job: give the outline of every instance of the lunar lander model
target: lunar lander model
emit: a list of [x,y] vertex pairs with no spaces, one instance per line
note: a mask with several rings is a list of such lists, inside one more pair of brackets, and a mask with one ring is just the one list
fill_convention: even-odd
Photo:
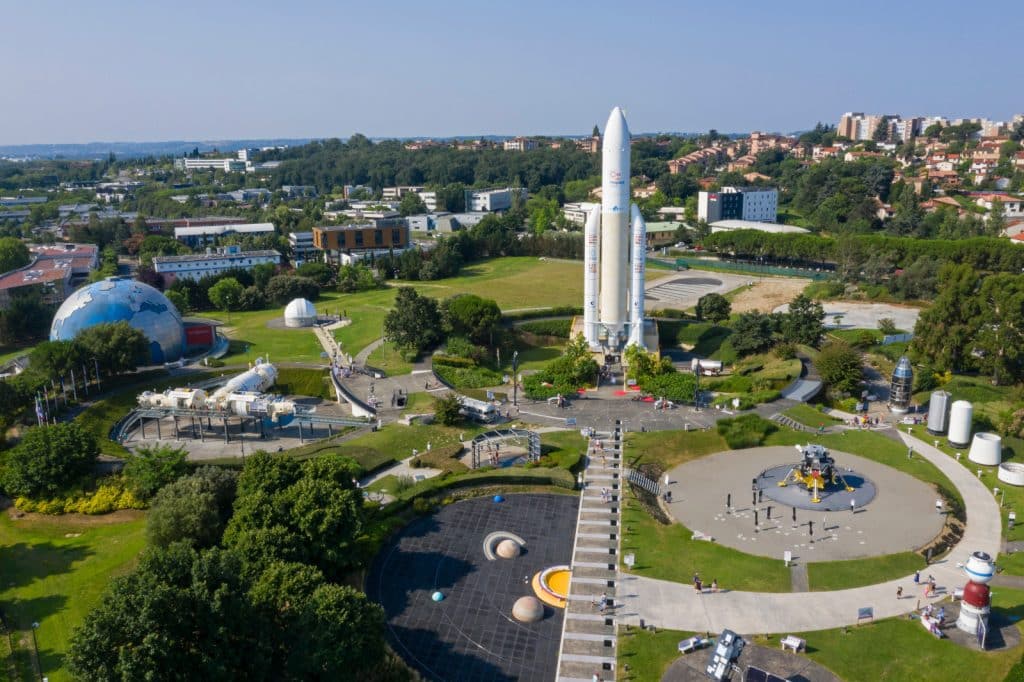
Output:
[[829,454],[828,450],[823,446],[815,444],[809,444],[805,446],[796,445],[797,450],[803,455],[800,463],[792,467],[783,480],[778,483],[781,488],[793,483],[804,486],[811,494],[811,501],[818,504],[821,500],[820,493],[830,486],[842,486],[848,493],[854,490],[843,478],[839,472],[834,459]]

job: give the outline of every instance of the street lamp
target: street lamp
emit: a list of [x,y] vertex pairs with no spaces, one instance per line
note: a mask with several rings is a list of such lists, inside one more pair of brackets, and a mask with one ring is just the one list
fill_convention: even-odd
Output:
[[517,371],[518,369],[518,350],[513,352],[512,359],[513,397],[513,405],[517,407],[518,383]]
[[40,626],[39,622],[33,622],[31,626],[32,627],[33,647],[35,654],[37,668],[41,679],[46,679],[42,677],[42,672],[41,665],[39,661],[38,645],[36,635],[36,631]]

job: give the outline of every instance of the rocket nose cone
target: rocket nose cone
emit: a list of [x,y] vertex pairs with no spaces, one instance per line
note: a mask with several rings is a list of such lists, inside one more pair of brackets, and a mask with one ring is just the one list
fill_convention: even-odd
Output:
[[605,127],[605,138],[612,137],[628,138],[629,134],[628,127],[622,109],[616,106],[611,111]]

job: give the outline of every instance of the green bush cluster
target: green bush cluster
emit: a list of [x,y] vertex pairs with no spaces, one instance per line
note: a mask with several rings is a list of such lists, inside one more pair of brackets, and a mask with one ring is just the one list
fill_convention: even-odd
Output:
[[572,319],[547,319],[545,320],[538,320],[522,324],[518,326],[519,330],[541,336],[550,336],[560,338],[570,338]]
[[457,367],[441,365],[434,368],[435,373],[446,383],[455,388],[481,388],[503,384],[503,375],[499,373],[484,367]]
[[527,397],[536,400],[543,400],[558,394],[572,394],[582,387],[593,381],[599,368],[590,353],[587,342],[579,335],[567,345],[562,356],[552,361],[541,371],[524,379],[523,385]]
[[645,379],[642,383],[642,388],[646,391],[674,402],[688,402],[693,400],[696,387],[696,379],[693,374],[677,372],[668,374],[662,374]]
[[503,314],[503,320],[508,321],[513,321],[526,320],[544,317],[581,315],[584,312],[582,306],[555,306],[555,307],[524,311]]
[[761,445],[767,436],[777,430],[776,425],[755,414],[749,414],[721,420],[717,423],[717,433],[723,437],[730,448],[735,449],[751,448]]

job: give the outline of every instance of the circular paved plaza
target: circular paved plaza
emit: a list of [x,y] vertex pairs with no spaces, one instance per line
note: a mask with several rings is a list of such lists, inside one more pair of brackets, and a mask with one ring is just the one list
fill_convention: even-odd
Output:
[[[579,499],[569,495],[515,494],[496,504],[489,496],[454,503],[405,527],[379,554],[367,583],[367,594],[385,608],[389,641],[398,653],[427,680],[512,682],[518,680],[550,682],[555,677],[564,612],[546,605],[541,621],[526,624],[512,619],[512,607],[520,597],[534,595],[528,581],[537,571],[571,561]],[[521,556],[512,560],[486,560],[482,544],[489,534],[502,530],[520,536],[525,542]],[[438,603],[432,600],[433,592],[440,591],[445,598]]]
[[[714,537],[715,542],[752,554],[781,559],[785,551],[792,551],[793,559],[805,562],[841,560],[897,553],[916,549],[930,543],[942,530],[945,518],[935,510],[936,494],[928,485],[909,475],[873,461],[846,453],[831,451],[843,473],[848,467],[875,485],[876,495],[870,503],[851,514],[848,501],[840,511],[798,509],[793,523],[793,507],[771,500],[766,494],[756,503],[752,485],[764,471],[798,463],[800,455],[794,448],[777,446],[718,453],[678,466],[669,473],[672,501],[669,505],[672,516],[690,529]],[[731,494],[731,513],[725,506]],[[758,524],[755,532],[755,510]]]

